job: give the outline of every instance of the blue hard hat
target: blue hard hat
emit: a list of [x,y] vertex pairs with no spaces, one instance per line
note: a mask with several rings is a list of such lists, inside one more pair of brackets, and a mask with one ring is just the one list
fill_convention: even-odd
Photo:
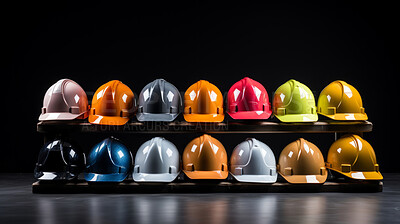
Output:
[[39,153],[38,160],[35,167],[34,173],[34,177],[39,180],[68,180],[75,179],[83,169],[85,164],[84,157],[82,150],[75,145],[63,140],[57,139],[52,141],[45,143]]
[[132,156],[130,150],[116,138],[111,137],[105,139],[99,143],[95,145],[89,153],[87,157],[87,162],[86,169],[84,175],[86,181],[95,182],[121,182],[127,177],[129,172],[132,165]]

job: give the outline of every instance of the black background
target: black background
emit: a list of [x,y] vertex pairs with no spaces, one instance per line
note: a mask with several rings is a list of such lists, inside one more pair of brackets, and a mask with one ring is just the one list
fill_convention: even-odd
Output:
[[[334,80],[343,80],[354,86],[360,93],[370,121],[374,124],[373,132],[364,134],[364,138],[374,147],[382,172],[399,172],[398,159],[400,147],[398,142],[398,95],[399,53],[398,14],[394,4],[377,4],[362,2],[292,2],[260,4],[242,2],[238,4],[230,3],[216,5],[212,2],[162,3],[151,2],[147,4],[119,5],[100,2],[74,5],[56,1],[58,3],[18,3],[4,7],[2,32],[5,61],[3,103],[3,123],[7,133],[2,145],[0,163],[0,172],[32,172],[39,150],[43,143],[42,135],[36,132],[36,125],[45,91],[60,78],[69,78],[77,82],[88,92],[94,92],[101,84],[114,79],[121,80],[137,94],[148,83],[157,78],[163,78],[172,83],[183,92],[192,84],[201,79],[209,80],[223,92],[227,92],[232,84],[244,77],[248,76],[262,83],[272,98],[273,91],[280,85],[292,78],[304,83],[313,91],[316,98],[324,87]],[[277,158],[284,146],[301,136],[317,145],[325,155],[334,139],[333,134],[278,134],[256,135],[235,134],[231,135],[213,135],[225,145],[229,155],[233,147],[248,137],[255,137],[267,143],[274,151]],[[134,153],[143,141],[155,136],[148,134],[119,134],[119,138],[123,140]],[[72,135],[86,150],[107,136],[100,134]],[[166,138],[172,141],[182,151],[186,144],[197,135],[193,134],[183,135],[165,134]]]

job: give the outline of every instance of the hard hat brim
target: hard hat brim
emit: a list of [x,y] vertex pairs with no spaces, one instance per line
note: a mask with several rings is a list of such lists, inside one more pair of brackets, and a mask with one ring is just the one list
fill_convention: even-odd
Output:
[[184,171],[186,170],[182,171],[191,179],[226,179],[228,176],[228,171]]
[[108,125],[122,125],[126,124],[129,120],[129,118],[118,117],[114,116],[109,116],[93,115],[89,115],[89,122],[93,124]]
[[138,120],[139,121],[143,122],[144,121],[167,121],[169,122],[174,120],[179,114],[173,114],[167,113],[163,114],[159,113],[161,114],[142,113],[137,113],[136,116]]
[[333,170],[343,175],[352,179],[363,180],[382,180],[383,178],[382,174],[379,172],[374,171],[366,172],[357,171],[345,172],[347,173],[343,172],[337,170]]
[[222,122],[224,119],[224,115],[222,114],[184,114],[184,119],[188,122]]
[[367,114],[363,113],[337,113],[333,115],[329,115],[321,113],[318,114],[320,114],[334,120],[340,120],[344,121],[349,120],[349,121],[354,120],[367,120],[368,118]]
[[326,174],[324,175],[296,175],[286,176],[281,173],[279,173],[284,179],[290,183],[295,184],[323,184],[326,180],[327,178],[327,172],[325,172]]
[[39,180],[70,180],[76,178],[74,177],[69,178],[67,177],[71,175],[66,175],[66,173],[64,172],[40,172],[39,174],[35,174],[35,176],[41,176],[36,178]]
[[234,119],[240,120],[249,119],[267,119],[271,116],[272,112],[273,111],[266,112],[268,111],[239,111],[241,112],[237,112],[233,113],[231,112],[226,112]]
[[272,176],[270,175],[235,175],[231,173],[231,174],[237,181],[241,182],[258,183],[275,183],[277,180],[277,175]]
[[174,174],[168,173],[153,174],[151,173],[133,173],[133,180],[137,182],[170,182],[174,181],[179,174],[179,172],[177,173],[172,173]]
[[286,115],[274,115],[282,122],[316,122],[318,119],[318,115],[316,114],[288,114]]
[[84,173],[84,177],[86,181],[91,182],[122,182],[127,176],[127,174],[123,173],[106,174],[88,173]]
[[72,120],[76,119],[81,116],[83,115],[85,115],[81,118],[84,119],[87,117],[87,111],[79,114],[72,114],[67,112],[55,113],[56,112],[41,114],[39,117],[39,121],[43,121],[58,120]]

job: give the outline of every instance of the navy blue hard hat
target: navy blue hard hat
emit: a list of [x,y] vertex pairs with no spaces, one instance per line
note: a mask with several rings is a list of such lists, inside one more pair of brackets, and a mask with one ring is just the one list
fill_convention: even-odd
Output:
[[84,156],[82,150],[76,145],[66,141],[58,139],[45,143],[41,149],[39,153],[38,160],[35,167],[34,173],[34,177],[39,180],[70,180],[76,178],[83,169],[85,164]]
[[87,163],[84,175],[86,181],[95,182],[120,182],[124,180],[127,176],[129,172],[132,165],[132,156],[130,150],[116,138],[111,137],[105,139],[99,143],[95,145],[89,153],[87,157]]

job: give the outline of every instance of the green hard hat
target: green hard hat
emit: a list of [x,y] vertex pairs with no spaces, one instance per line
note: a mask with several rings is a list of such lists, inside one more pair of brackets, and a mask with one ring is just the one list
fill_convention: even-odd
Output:
[[310,89],[305,85],[293,79],[291,79],[279,87],[275,92],[273,102],[273,110],[274,114],[280,121],[285,122],[314,122],[318,120],[314,96]]

